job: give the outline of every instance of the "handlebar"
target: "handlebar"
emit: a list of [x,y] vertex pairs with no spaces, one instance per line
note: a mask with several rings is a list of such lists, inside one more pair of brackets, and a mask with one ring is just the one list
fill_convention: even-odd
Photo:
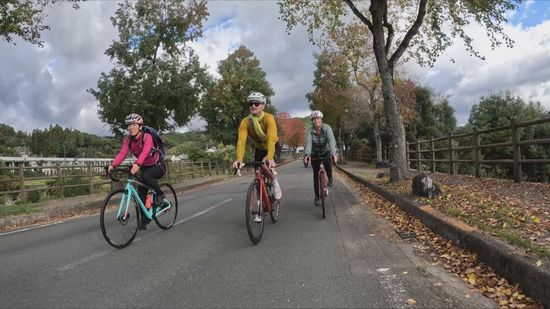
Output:
[[[307,168],[309,166],[309,162],[312,161],[323,161],[326,159],[312,158],[309,155],[305,157],[304,167]],[[337,165],[337,163],[333,156],[331,156],[331,160],[333,165]]]
[[260,166],[260,170],[268,177],[272,179],[276,178],[275,177],[271,171],[271,169],[267,167],[267,163],[264,161],[252,161],[250,162],[242,162],[240,166],[236,169],[235,170],[234,175],[241,176],[240,170],[246,165],[258,165]]
[[132,166],[122,166],[114,168],[109,172],[108,170],[109,166],[105,166],[104,168],[106,173],[106,176],[110,178],[112,181],[117,182],[121,182],[124,180],[114,177],[113,173],[120,172],[126,172],[130,175],[133,176],[135,176],[130,173],[131,171]]

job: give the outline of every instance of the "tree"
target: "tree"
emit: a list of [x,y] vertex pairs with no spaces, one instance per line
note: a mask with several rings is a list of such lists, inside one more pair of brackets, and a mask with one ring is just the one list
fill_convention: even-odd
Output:
[[345,56],[339,53],[327,50],[324,50],[319,54],[314,55],[317,60],[313,83],[314,88],[312,92],[306,94],[311,110],[320,110],[324,113],[323,121],[332,126],[338,140],[338,145],[342,147],[342,126],[346,112],[349,112],[349,107],[352,101],[350,94],[351,86],[349,65]]
[[119,30],[119,40],[112,43],[106,52],[117,64],[108,74],[102,73],[98,81],[98,89],[89,89],[99,102],[99,112],[101,119],[110,125],[114,133],[121,133],[125,128],[124,117],[131,112],[141,113],[146,123],[160,130],[169,130],[186,124],[196,112],[201,100],[212,81],[205,69],[201,68],[198,58],[187,44],[202,35],[202,23],[208,14],[205,1],[186,1],[176,0],[156,1],[140,0],[136,2],[125,0],[111,19],[113,24]]
[[279,114],[277,118],[280,129],[279,139],[282,144],[288,145],[293,152],[297,147],[304,145],[305,141],[305,125],[302,119],[298,118],[292,118],[287,112]]
[[[479,103],[473,105],[469,117],[467,127],[470,129],[474,128],[481,129],[496,127],[506,125],[510,125],[511,120],[514,119],[518,122],[526,121],[541,118],[548,114],[539,102],[524,102],[520,97],[514,97],[508,92],[503,93],[493,94],[486,97],[482,97]],[[544,139],[550,137],[550,124],[541,125],[526,127],[519,131],[519,139],[522,140]],[[521,147],[521,157],[525,159],[538,159],[550,157],[550,146],[546,145],[527,145]],[[547,181],[550,168],[548,165],[542,166],[530,165],[522,166],[522,172],[527,176],[529,180],[538,181]],[[510,142],[510,131],[506,130],[480,135],[481,144],[490,144],[506,142]],[[512,151],[511,147],[497,147],[485,149],[482,154],[485,159],[508,159],[512,158]],[[512,170],[509,164],[498,168],[503,175],[496,175],[496,176],[512,177]]]
[[[408,52],[406,56],[416,58],[420,64],[432,64],[442,51],[452,44],[453,38],[458,37],[465,41],[466,49],[473,55],[482,57],[473,47],[473,41],[463,28],[473,20],[481,24],[486,28],[492,47],[499,46],[503,40],[509,47],[513,43],[511,39],[502,33],[501,23],[506,21],[506,12],[516,7],[520,0],[471,1],[467,0],[445,1],[422,0],[416,1],[396,1],[380,0],[376,1],[330,0],[321,1],[311,0],[280,0],[279,5],[282,18],[287,24],[289,30],[299,23],[306,25],[310,34],[310,39],[314,37],[315,30],[320,28],[329,29],[343,28],[350,23],[357,23],[355,19],[346,17],[351,12],[372,35],[372,46],[381,80],[384,99],[384,107],[392,138],[393,165],[390,171],[390,177],[392,181],[408,178],[409,174],[407,161],[404,125],[399,113],[393,80],[394,70],[398,61]],[[424,23],[425,18],[430,22]]]
[[14,41],[14,37],[20,37],[25,41],[43,47],[43,41],[41,41],[41,32],[51,29],[44,21],[47,16],[44,12],[45,7],[58,3],[72,3],[73,8],[78,9],[79,7],[77,3],[81,0],[2,0],[0,7],[0,36],[9,43],[16,45]]
[[270,98],[274,93],[270,85],[266,78],[266,74],[260,66],[260,62],[249,49],[242,45],[235,51],[229,55],[227,59],[220,61],[218,68],[220,78],[213,87],[206,98],[200,110],[200,116],[207,122],[207,131],[213,136],[225,144],[229,144],[236,143],[238,128],[242,119],[250,113],[246,98],[252,92],[259,92],[265,95],[268,103],[265,110],[270,113],[274,113],[275,109],[270,103]]

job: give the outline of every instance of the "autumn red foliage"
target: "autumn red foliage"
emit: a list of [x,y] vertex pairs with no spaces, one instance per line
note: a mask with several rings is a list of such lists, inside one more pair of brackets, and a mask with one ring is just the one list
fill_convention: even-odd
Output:
[[303,146],[305,141],[305,126],[303,120],[299,118],[291,118],[289,113],[283,112],[278,114],[278,124],[280,128],[279,139],[282,144],[285,144],[292,149],[295,149],[300,146]]

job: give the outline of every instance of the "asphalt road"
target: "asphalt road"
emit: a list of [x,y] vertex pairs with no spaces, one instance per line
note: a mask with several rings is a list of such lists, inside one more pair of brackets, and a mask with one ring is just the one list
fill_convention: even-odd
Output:
[[473,296],[465,296],[463,286],[447,274],[426,266],[409,252],[410,244],[398,238],[385,223],[372,217],[367,206],[361,204],[349,190],[344,180],[338,176],[330,193],[327,219],[322,219],[320,207],[313,207],[312,171],[296,162],[277,168],[283,193],[279,222],[272,224],[267,216],[263,239],[259,245],[253,245],[247,235],[244,217],[244,200],[252,175],[237,177],[229,181],[179,195],[180,205],[177,225],[167,231],[162,231],[152,223],[146,231],[141,231],[129,247],[119,250],[110,247],[101,236],[98,215],[72,219],[56,224],[0,235],[0,308],[55,308],[174,307],[255,307],[326,307],[396,308],[411,307],[412,300],[417,303],[413,307],[431,308],[488,306],[492,303]]

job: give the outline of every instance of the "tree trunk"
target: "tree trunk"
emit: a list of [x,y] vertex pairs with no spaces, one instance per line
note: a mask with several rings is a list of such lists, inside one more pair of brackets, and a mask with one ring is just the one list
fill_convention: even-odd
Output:
[[409,171],[407,166],[406,153],[406,144],[404,127],[396,100],[393,81],[393,74],[388,70],[385,72],[381,72],[382,82],[382,87],[384,99],[384,109],[390,128],[391,142],[390,147],[392,162],[391,160],[390,177],[392,182],[407,179],[409,178]]
[[376,162],[378,162],[383,161],[382,154],[382,143],[380,133],[380,131],[377,119],[374,119],[374,123],[373,130],[375,140],[376,154]]
[[390,172],[390,177],[391,183],[409,178],[409,172],[406,157],[406,152],[405,131],[397,103],[393,80],[393,64],[388,61],[385,44],[383,23],[384,7],[385,3],[382,1],[375,1],[371,3],[370,9],[373,19],[373,48],[382,84],[381,83],[384,101],[384,110],[387,118],[391,136],[390,151],[390,161],[391,165]]

